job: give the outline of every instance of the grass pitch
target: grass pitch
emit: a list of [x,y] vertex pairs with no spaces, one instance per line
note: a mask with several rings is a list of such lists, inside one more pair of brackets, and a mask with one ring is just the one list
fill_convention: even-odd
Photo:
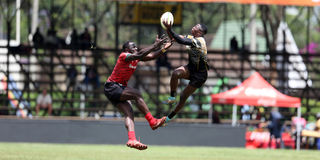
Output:
[[147,150],[141,151],[126,147],[125,145],[98,145],[76,144],[57,144],[23,143],[0,143],[0,160],[279,160],[319,160],[320,152],[315,150],[303,150],[299,151],[283,149],[276,150],[268,149],[249,150],[244,148],[229,148],[207,147],[184,147],[162,146],[157,146],[149,145]]

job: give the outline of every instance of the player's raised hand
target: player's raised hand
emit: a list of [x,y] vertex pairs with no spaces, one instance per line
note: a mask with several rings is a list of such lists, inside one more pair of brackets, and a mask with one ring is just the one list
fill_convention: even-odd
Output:
[[154,45],[154,49],[157,49],[163,44],[167,41],[167,38],[163,36],[162,35],[159,39],[159,36],[157,35],[156,39],[153,45]]
[[164,21],[162,22],[164,26],[165,26],[167,30],[170,29],[171,29],[172,25],[173,24],[169,24],[168,21]]
[[172,46],[173,42],[171,39],[170,41],[168,37],[167,39],[168,39],[164,45],[164,49],[166,50]]

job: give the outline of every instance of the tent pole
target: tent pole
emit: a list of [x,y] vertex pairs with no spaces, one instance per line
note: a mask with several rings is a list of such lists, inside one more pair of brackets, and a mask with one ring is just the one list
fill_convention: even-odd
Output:
[[235,103],[233,106],[232,122],[232,126],[235,127],[237,122],[237,106]]
[[301,134],[300,136],[301,130],[301,126],[300,122],[301,114],[301,107],[302,106],[298,107],[298,111],[297,114],[298,120],[296,125],[297,131],[297,135],[296,146],[296,150],[300,150],[300,140]]
[[212,120],[213,106],[214,105],[210,104],[211,105],[208,113],[208,123],[209,125],[212,124],[213,121]]

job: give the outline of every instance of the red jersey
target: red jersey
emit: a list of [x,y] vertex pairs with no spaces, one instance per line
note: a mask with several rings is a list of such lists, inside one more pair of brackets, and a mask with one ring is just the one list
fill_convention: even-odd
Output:
[[139,61],[140,60],[126,61],[125,62],[125,58],[131,53],[126,52],[122,52],[119,57],[111,75],[108,79],[108,81],[115,82],[119,83],[125,86],[127,86],[127,84],[130,78],[136,69],[137,65]]

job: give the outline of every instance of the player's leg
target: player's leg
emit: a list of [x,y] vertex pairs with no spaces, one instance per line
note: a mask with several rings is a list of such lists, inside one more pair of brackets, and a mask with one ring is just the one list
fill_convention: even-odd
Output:
[[189,69],[188,71],[187,66],[182,66],[178,68],[174,70],[174,71],[171,76],[170,83],[170,96],[166,102],[166,103],[171,104],[172,104],[176,102],[175,95],[176,97],[176,92],[178,85],[179,78],[180,79],[189,79],[189,74],[190,76]]
[[189,84],[183,91],[180,95],[180,99],[176,105],[174,111],[173,111],[167,116],[166,120],[167,122],[171,119],[183,108],[185,103],[189,96],[195,92],[197,88]]
[[150,112],[145,102],[144,101],[142,96],[139,90],[129,87],[126,87],[123,91],[120,97],[120,101],[132,100],[136,101],[138,109],[145,115],[146,114],[149,112]]
[[134,120],[133,111],[131,105],[126,101],[125,101],[117,104],[117,108],[120,109],[118,110],[124,114],[125,124],[125,126],[128,132],[128,139],[127,146],[133,148],[135,148],[141,150],[147,149],[147,145],[143,144],[136,140],[134,125]]
[[196,89],[201,87],[205,82],[207,79],[207,73],[206,71],[202,72],[203,71],[195,72],[190,72],[187,67],[186,69],[189,74],[189,79],[190,81],[188,85],[183,91],[180,96],[180,99],[174,110],[167,116],[166,121],[167,122],[175,116],[181,109],[184,105],[189,96],[194,93]]
[[138,108],[145,116],[145,117],[149,123],[150,126],[153,130],[157,128],[163,124],[165,120],[164,118],[160,119],[157,119],[153,117],[149,110],[149,109],[146,104],[142,96],[142,95],[139,90],[130,87],[126,87],[123,91],[120,97],[120,101],[133,100],[135,100]]

